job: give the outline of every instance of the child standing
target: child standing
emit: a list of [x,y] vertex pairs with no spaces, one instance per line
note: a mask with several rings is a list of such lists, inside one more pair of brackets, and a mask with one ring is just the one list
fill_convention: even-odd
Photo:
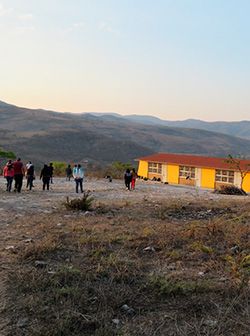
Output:
[[137,173],[136,173],[134,168],[133,168],[131,173],[132,177],[131,184],[131,189],[134,190],[135,188],[135,184],[137,176]]

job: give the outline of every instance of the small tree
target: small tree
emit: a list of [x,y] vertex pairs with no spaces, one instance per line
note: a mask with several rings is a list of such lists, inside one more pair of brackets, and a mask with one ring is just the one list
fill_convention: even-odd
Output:
[[119,161],[116,161],[111,164],[111,165],[107,170],[107,175],[111,175],[115,178],[122,178],[124,173],[126,169],[132,169],[132,165],[129,163],[123,163]]
[[2,171],[2,164],[5,160],[10,159],[15,159],[15,157],[16,157],[14,153],[10,151],[3,151],[1,148],[0,151],[0,174]]
[[10,151],[4,151],[0,149],[0,158],[3,159],[15,159],[15,157],[16,157],[14,153]]
[[57,176],[65,176],[66,173],[65,172],[67,167],[67,163],[63,162],[55,161],[53,162],[54,170],[54,175]]
[[230,154],[229,154],[227,159],[224,161],[230,165],[230,168],[236,170],[240,172],[241,180],[240,187],[243,191],[243,188],[242,188],[244,180],[247,174],[250,170],[250,164],[245,163],[245,164],[241,161],[243,160],[239,158],[235,158]]

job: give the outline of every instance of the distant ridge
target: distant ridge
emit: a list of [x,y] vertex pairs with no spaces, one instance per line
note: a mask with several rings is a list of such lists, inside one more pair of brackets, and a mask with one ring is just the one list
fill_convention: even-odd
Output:
[[[17,154],[26,160],[30,159],[40,164],[54,160],[58,161],[75,162],[84,158],[91,164],[102,166],[114,161],[131,162],[136,158],[158,152],[197,154],[198,155],[224,157],[228,154],[250,156],[250,140],[244,139],[230,135],[215,132],[216,128],[213,125],[213,132],[204,129],[190,128],[190,125],[210,125],[210,123],[193,120],[178,122],[168,122],[152,116],[122,116],[116,113],[63,113],[39,109],[29,109],[0,102],[0,146]],[[249,134],[247,128],[249,122],[227,123],[219,122],[224,126],[238,127],[238,133],[242,133],[244,127],[245,137]],[[181,128],[180,125],[187,125]],[[237,131],[231,132],[232,135]]]
[[[208,122],[197,119],[191,119],[172,121],[164,120],[157,117],[145,115],[138,115],[134,114],[125,116],[117,115],[119,114],[113,114],[116,116],[131,121],[141,123],[147,125],[154,125],[174,127],[187,128],[199,129],[226,134],[243,138],[250,139],[250,120],[234,121],[230,122],[222,121]],[[95,113],[95,116],[104,116],[101,114]]]

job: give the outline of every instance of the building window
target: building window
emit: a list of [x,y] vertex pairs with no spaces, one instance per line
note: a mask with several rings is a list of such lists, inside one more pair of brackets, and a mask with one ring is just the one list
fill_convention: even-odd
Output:
[[234,184],[234,171],[224,170],[216,170],[215,180],[216,182],[220,182]]
[[188,178],[195,179],[195,167],[184,166],[180,166],[179,169],[179,177],[184,178]]
[[148,167],[148,172],[150,173],[154,173],[161,174],[162,172],[162,164],[159,163],[149,162]]

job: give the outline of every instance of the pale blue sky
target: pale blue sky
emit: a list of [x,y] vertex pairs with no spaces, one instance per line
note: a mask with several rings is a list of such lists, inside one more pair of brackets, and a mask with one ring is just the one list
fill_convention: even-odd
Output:
[[250,81],[250,1],[245,0],[91,0],[0,0],[0,100],[26,107],[76,112],[116,112],[122,114],[148,114],[171,120],[194,118],[206,120],[250,120],[250,97],[249,93]]

